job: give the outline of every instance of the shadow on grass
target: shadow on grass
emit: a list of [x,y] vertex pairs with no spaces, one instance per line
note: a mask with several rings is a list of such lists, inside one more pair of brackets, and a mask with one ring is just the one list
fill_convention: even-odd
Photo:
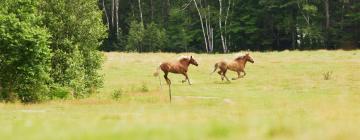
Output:
[[212,83],[216,84],[231,84],[233,82],[227,81],[216,81]]

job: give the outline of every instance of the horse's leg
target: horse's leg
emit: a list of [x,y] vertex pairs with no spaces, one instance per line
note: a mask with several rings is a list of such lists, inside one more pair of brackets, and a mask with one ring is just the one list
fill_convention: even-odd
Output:
[[230,81],[226,75],[227,70],[226,69],[223,73],[223,75],[228,82],[230,82]]
[[190,86],[191,84],[191,83],[188,77],[187,73],[183,73],[183,75],[184,75],[186,79],[184,81],[185,83],[187,79],[188,82]]
[[186,73],[180,73],[185,76],[185,79],[180,82],[185,83],[188,79]]
[[245,75],[246,77],[246,72],[243,70],[241,71],[245,74],[241,76],[242,79]]
[[168,85],[171,85],[171,81],[170,80],[167,76],[168,76],[168,72],[164,72],[164,77]]
[[218,73],[221,77],[222,82],[224,79],[221,69],[220,71],[219,69]]
[[238,75],[238,77],[236,78],[232,78],[232,80],[236,80],[240,78],[241,78],[241,74],[240,71],[236,71]]
[[183,83],[187,81],[187,79],[185,79],[181,81]]

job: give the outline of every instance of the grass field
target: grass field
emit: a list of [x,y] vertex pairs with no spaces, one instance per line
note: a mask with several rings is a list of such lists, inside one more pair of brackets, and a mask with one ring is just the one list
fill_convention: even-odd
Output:
[[[223,59],[233,59],[236,54],[192,54],[199,63],[199,67],[190,66],[189,75],[193,85],[183,84],[179,81],[185,79],[180,75],[169,74],[172,84],[173,102],[169,103],[167,86],[160,88],[158,78],[152,75],[159,63],[164,60],[175,60],[178,56],[187,54],[153,53],[140,54],[134,53],[105,53],[106,61],[102,71],[105,75],[104,87],[95,95],[89,98],[80,100],[53,101],[40,104],[27,105],[17,104],[0,104],[0,140],[20,139],[18,140],[60,139],[151,139],[155,140],[166,139],[176,140],[191,139],[195,140],[228,139],[249,139],[253,140],[264,139],[324,139],[331,140],[354,139],[360,139],[360,51],[299,51],[269,52],[265,53],[255,52],[249,54],[256,60],[254,64],[248,63],[246,69],[247,73],[246,77],[230,83],[222,82],[217,74],[209,75],[213,68],[214,62]],[[328,81],[324,79],[324,73],[330,72]],[[237,75],[233,72],[228,72],[229,78]]]

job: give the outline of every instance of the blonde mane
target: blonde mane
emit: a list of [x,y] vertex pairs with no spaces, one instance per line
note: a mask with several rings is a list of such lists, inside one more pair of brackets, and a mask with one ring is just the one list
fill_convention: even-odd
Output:
[[180,56],[179,58],[178,56],[178,61],[190,60],[190,57],[188,56]]
[[234,60],[242,59],[245,55],[246,54],[241,53],[237,53],[236,55],[235,53],[235,56]]

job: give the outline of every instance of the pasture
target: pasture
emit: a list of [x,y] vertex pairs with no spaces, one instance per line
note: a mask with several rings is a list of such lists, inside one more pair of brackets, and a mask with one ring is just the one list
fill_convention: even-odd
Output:
[[[23,105],[19,103],[11,104],[0,103],[0,139],[4,140],[17,139],[37,140],[42,139],[149,139],[157,140],[162,139],[181,139],[205,140],[218,139],[249,139],[253,140],[268,139],[356,139],[360,137],[360,51],[321,51],[252,52],[249,54],[254,58],[255,64],[247,63],[245,70],[247,74],[245,77],[230,83],[221,81],[220,76],[215,73],[211,75],[215,62],[224,59],[233,59],[236,54],[206,54],[140,53],[105,53],[105,61],[102,71],[104,75],[104,87],[96,94],[86,99],[76,100],[52,101],[39,104]],[[193,55],[199,64],[198,68],[191,65],[188,73],[193,85],[179,82],[185,78],[181,75],[168,74],[172,84],[173,101],[169,104],[168,89],[160,72],[163,88],[159,87],[159,78],[152,76],[160,62],[164,60],[175,60],[182,55]],[[236,73],[228,72],[228,78],[236,77]]]

